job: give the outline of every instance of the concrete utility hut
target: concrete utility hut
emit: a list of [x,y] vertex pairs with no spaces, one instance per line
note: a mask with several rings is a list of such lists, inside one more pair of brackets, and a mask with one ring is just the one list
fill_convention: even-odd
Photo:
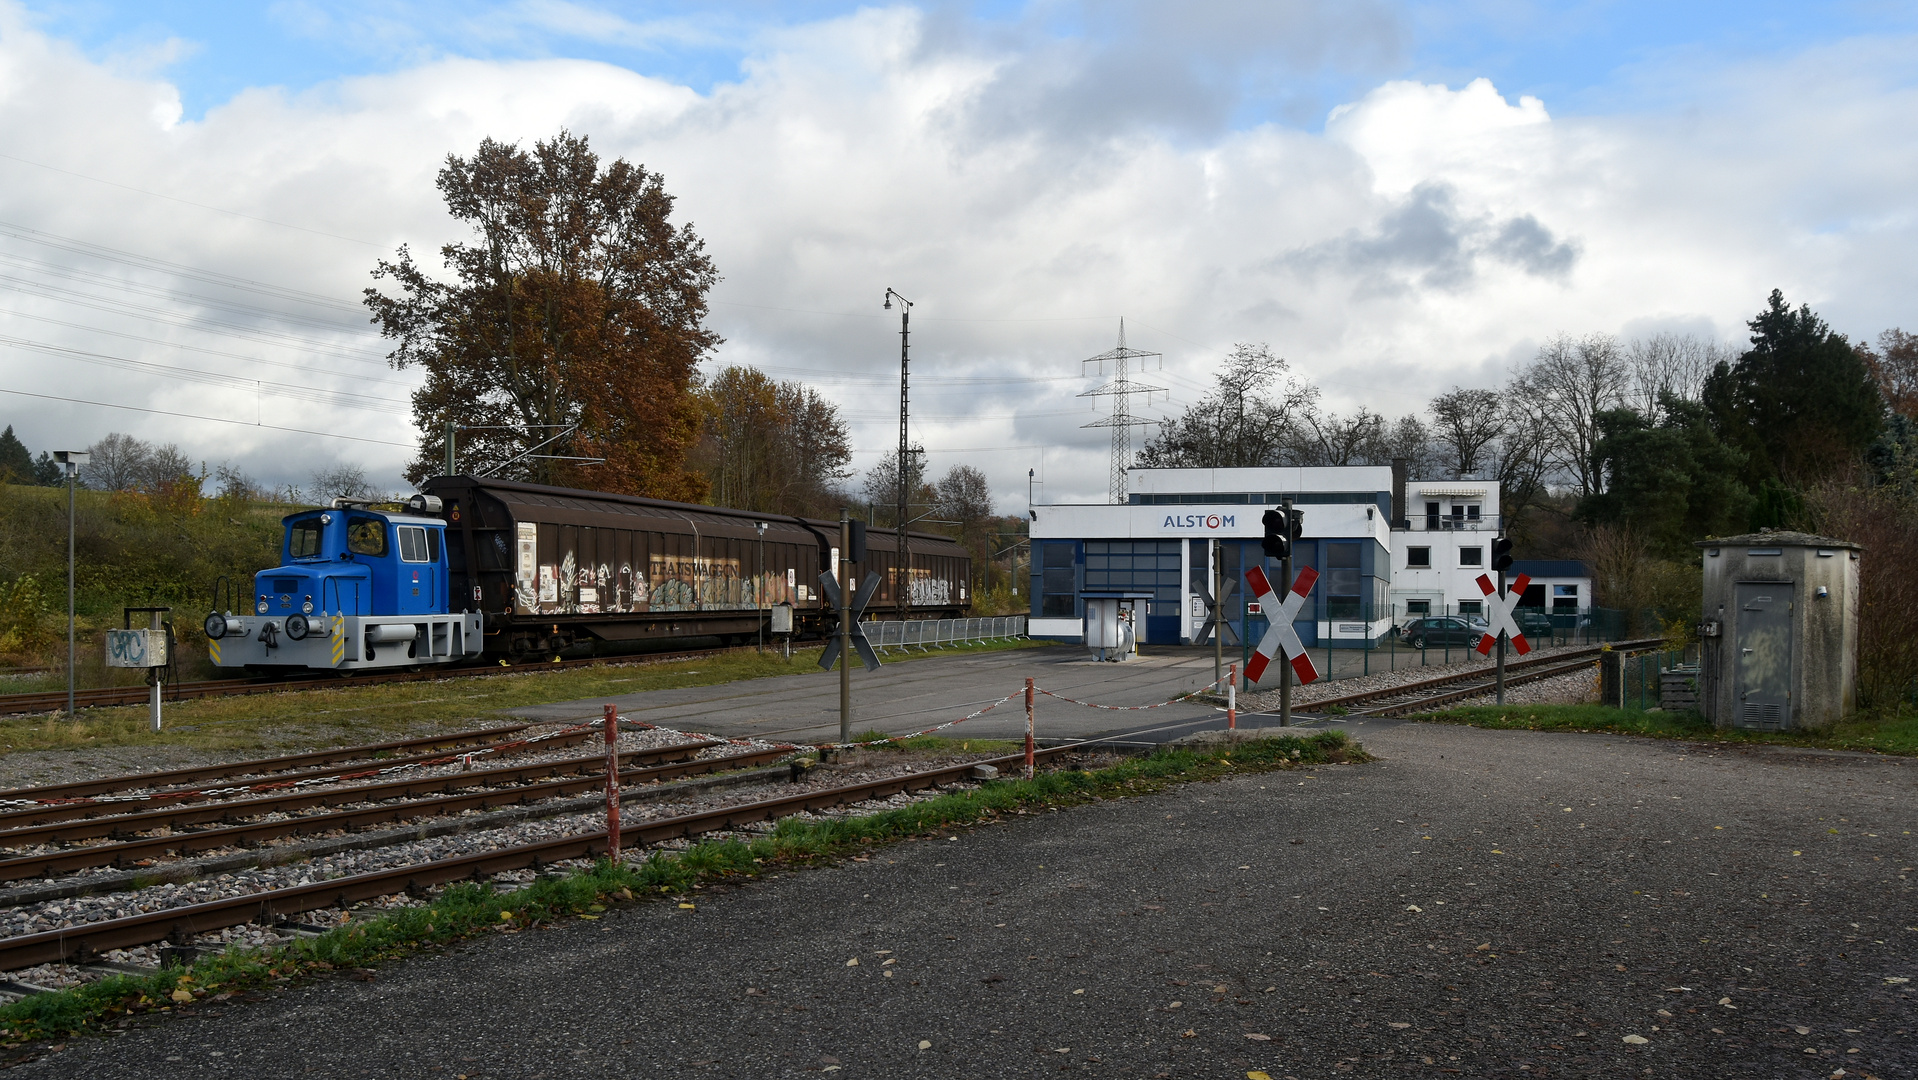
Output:
[[1697,542],[1703,553],[1703,654],[1700,672],[1699,707],[1716,726],[1774,730],[1827,728],[1856,706],[1856,658],[1859,628],[1859,544],[1797,532],[1770,531]]

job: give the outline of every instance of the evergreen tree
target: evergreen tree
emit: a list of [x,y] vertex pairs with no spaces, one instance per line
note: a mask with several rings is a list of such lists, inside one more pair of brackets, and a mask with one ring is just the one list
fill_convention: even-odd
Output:
[[1752,347],[1731,364],[1720,363],[1705,383],[1704,400],[1712,425],[1722,440],[1745,456],[1743,478],[1748,489],[1758,491],[1768,480],[1795,488],[1827,476],[1851,463],[1879,434],[1886,409],[1867,356],[1830,328],[1804,304],[1794,311],[1776,289],[1770,295],[1767,309],[1749,322]]
[[15,434],[12,426],[8,425],[0,435],[0,483],[28,484],[33,482],[34,474],[33,460],[30,452]]
[[1718,438],[1702,405],[1665,392],[1656,403],[1661,420],[1654,424],[1634,408],[1619,408],[1598,412],[1591,473],[1602,483],[1602,491],[1579,500],[1577,516],[1590,523],[1622,525],[1646,537],[1657,554],[1689,561],[1692,542],[1705,537],[1743,531],[1753,511],[1754,495],[1738,478],[1745,464],[1741,454]]

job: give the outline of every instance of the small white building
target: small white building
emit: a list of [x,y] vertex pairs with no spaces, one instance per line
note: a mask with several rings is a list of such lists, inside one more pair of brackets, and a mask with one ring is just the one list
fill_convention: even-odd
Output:
[[1476,580],[1489,569],[1492,540],[1500,534],[1499,489],[1497,482],[1466,481],[1406,481],[1403,486],[1403,513],[1392,533],[1391,603],[1401,618],[1432,614],[1481,614],[1483,593]]

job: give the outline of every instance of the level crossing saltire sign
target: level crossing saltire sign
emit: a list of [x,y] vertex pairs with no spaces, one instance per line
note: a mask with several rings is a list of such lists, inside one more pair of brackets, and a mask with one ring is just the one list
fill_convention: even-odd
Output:
[[[848,614],[851,643],[868,671],[877,670],[881,665],[877,655],[863,631],[860,619],[882,580],[878,572],[869,572],[850,603]],[[839,610],[840,592],[838,583],[833,573],[825,572],[819,575],[818,580],[830,609],[835,612]],[[841,653],[841,638],[836,630],[828,640],[819,662],[822,669],[830,671]]]
[[1530,581],[1529,576],[1522,574],[1508,584],[1507,593],[1502,597],[1496,596],[1497,588],[1488,575],[1481,574],[1476,581],[1487,598],[1491,632],[1481,636],[1476,648],[1482,655],[1488,655],[1500,632],[1508,635],[1519,655],[1526,655],[1532,648],[1515,622],[1514,611]]
[[1251,681],[1259,683],[1270,660],[1283,652],[1302,685],[1318,679],[1318,673],[1296,632],[1294,622],[1318,576],[1312,567],[1304,567],[1299,570],[1283,601],[1279,600],[1262,569],[1255,567],[1247,572],[1246,579],[1261,605],[1261,611],[1269,621],[1270,626],[1247,665],[1246,674]]

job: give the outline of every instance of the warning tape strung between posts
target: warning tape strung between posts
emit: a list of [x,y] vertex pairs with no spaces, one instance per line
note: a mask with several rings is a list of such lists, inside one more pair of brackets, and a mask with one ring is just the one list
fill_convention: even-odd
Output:
[[820,750],[853,748],[907,740],[925,735],[948,728],[983,715],[1023,694],[1025,688],[1021,688],[965,716],[914,732],[865,741],[841,743],[818,744],[815,748]]
[[349,770],[295,780],[263,781],[259,783],[128,795],[0,800],[0,808],[14,808],[151,803],[194,798],[217,798],[329,785],[352,780],[377,778],[462,762],[469,765],[477,758],[525,749],[550,740],[574,735],[600,727],[598,723],[579,725],[535,736],[423,761],[410,762],[374,769]]
[[1232,676],[1225,676],[1203,686],[1163,702],[1144,705],[1120,706],[1101,704],[1082,701],[1039,687],[1034,688],[1036,692],[1066,702],[1091,708],[1112,711],[1139,711],[1160,708],[1185,701],[1211,690],[1229,680]]

